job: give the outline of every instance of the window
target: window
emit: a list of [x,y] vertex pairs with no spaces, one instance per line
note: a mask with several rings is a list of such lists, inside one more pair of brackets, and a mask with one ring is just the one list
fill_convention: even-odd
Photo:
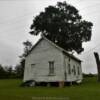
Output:
[[33,73],[35,66],[35,64],[31,64],[31,70]]
[[31,68],[35,67],[35,64],[31,64]]
[[75,76],[76,74],[75,64],[73,67],[73,72]]
[[54,61],[49,61],[49,75],[53,75],[54,73]]
[[68,74],[71,74],[71,71],[70,64],[68,64]]
[[80,67],[78,67],[78,75],[80,75]]
[[70,63],[70,59],[69,57],[69,61]]

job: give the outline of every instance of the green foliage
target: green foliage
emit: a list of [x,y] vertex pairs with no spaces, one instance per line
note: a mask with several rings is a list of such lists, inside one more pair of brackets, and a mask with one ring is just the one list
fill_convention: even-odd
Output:
[[12,66],[5,66],[7,67],[0,65],[0,79],[5,79],[16,78],[16,75],[13,69],[12,70]]
[[23,78],[24,72],[25,63],[25,59],[21,59],[20,64],[18,66],[17,64],[15,68],[16,78]]
[[28,41],[23,42],[24,48],[24,52],[21,57],[21,58],[25,58],[23,57],[27,56],[28,52],[30,51],[32,47],[32,43],[31,42],[27,40]]
[[0,79],[10,79],[19,78],[23,78],[24,68],[25,60],[23,60],[22,59],[21,64],[15,66],[15,69],[11,69],[14,67],[10,66],[4,66],[0,65]]
[[91,73],[87,74],[83,73],[83,77],[97,77],[97,74],[93,74]]
[[2,66],[1,64],[0,67],[0,79],[1,79],[5,78],[6,74],[6,73],[3,67]]
[[90,22],[83,20],[82,19],[81,15],[79,15],[79,11],[74,7],[73,6],[68,4],[65,2],[58,2],[56,6],[48,6],[47,9],[46,7],[44,12],[42,12],[34,18],[33,23],[31,26],[31,30],[30,34],[37,35],[42,33],[43,37],[44,36],[61,47],[69,51],[71,51],[73,50],[77,52],[78,53],[82,52],[84,50],[81,43],[86,42],[91,40],[91,35],[92,25],[94,25]]

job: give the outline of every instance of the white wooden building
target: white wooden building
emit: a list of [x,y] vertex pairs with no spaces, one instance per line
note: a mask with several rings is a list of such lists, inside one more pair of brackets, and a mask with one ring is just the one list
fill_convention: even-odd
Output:
[[44,37],[42,37],[33,47],[27,56],[25,60],[25,64],[24,77],[23,81],[34,80],[36,82],[65,82],[63,83],[68,82],[73,82],[82,81],[82,73],[81,64],[81,60],[77,58],[71,54],[70,55],[67,51],[60,47],[55,44],[46,38]]

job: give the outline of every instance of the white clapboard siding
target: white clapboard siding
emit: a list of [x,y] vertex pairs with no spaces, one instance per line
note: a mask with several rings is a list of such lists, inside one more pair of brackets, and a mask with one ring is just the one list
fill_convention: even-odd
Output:
[[[55,47],[51,45],[45,40],[43,39],[34,49],[28,56],[27,58],[26,56],[25,70],[24,77],[24,81],[27,80],[33,79],[31,68],[31,64],[35,64],[36,65],[35,68],[36,68],[35,71],[36,71],[35,74],[36,74],[35,76],[35,80],[38,81],[53,81],[64,80],[64,71],[62,58],[63,56],[62,57],[62,52],[58,49]],[[49,61],[54,61],[54,65],[55,75],[53,76],[49,76]]]

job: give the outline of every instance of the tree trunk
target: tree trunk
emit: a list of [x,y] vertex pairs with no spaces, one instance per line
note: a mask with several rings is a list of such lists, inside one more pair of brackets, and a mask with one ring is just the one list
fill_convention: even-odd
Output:
[[94,54],[96,61],[98,74],[97,76],[98,80],[99,83],[100,81],[100,63],[99,56],[97,52],[94,52]]

